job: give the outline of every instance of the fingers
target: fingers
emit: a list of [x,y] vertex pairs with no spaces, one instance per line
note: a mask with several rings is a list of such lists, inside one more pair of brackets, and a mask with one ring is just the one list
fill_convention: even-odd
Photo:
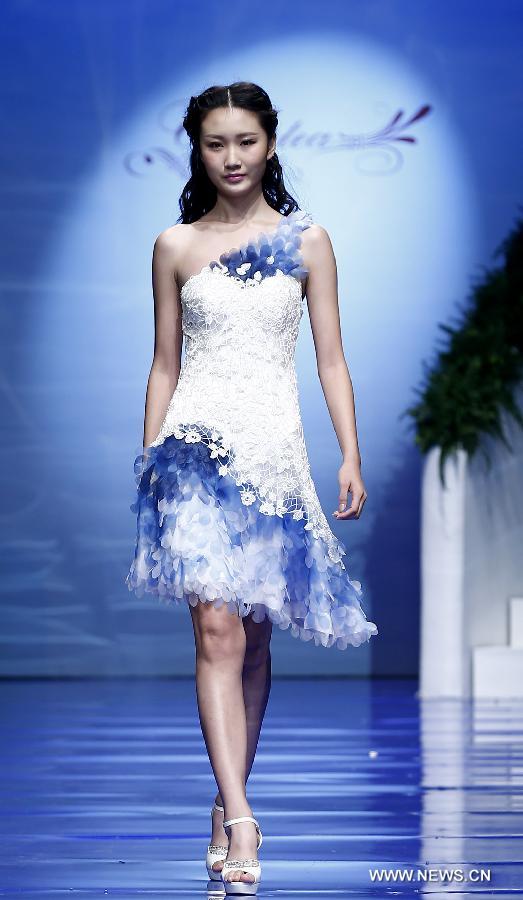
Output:
[[337,519],[359,518],[368,494],[364,491],[362,492],[355,492],[353,493],[351,505],[347,508],[347,501],[340,495],[338,510],[334,511],[333,514]]

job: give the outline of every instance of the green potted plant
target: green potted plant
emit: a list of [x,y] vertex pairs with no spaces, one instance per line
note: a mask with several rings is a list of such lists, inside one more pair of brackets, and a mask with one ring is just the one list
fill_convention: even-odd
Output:
[[519,219],[508,236],[493,254],[503,256],[502,266],[485,270],[475,285],[455,325],[440,324],[446,338],[431,367],[425,366],[424,384],[417,391],[420,399],[401,414],[411,416],[415,429],[415,442],[424,455],[421,494],[421,642],[420,697],[461,697],[470,695],[472,669],[465,610],[467,501],[467,462],[479,450],[491,469],[491,462],[484,437],[488,435],[498,439],[512,452],[512,448],[503,428],[503,419],[508,412],[522,426],[523,415],[516,401],[523,376],[523,220]]
[[433,447],[440,447],[439,472],[441,483],[445,486],[444,471],[445,461],[461,447],[470,457],[479,449],[490,466],[489,457],[481,441],[482,435],[488,434],[497,437],[512,449],[502,428],[501,415],[505,409],[523,426],[523,416],[516,402],[515,391],[523,376],[523,219],[519,219],[508,236],[495,252],[494,256],[504,255],[502,266],[484,270],[484,276],[475,285],[456,325],[439,324],[447,337],[431,368],[425,364],[424,385],[415,391],[421,396],[418,402],[401,413],[412,417],[415,427],[415,442],[424,455]]

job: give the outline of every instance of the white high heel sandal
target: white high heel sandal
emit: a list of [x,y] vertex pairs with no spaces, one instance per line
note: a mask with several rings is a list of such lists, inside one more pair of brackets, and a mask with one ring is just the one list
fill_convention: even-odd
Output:
[[[228,852],[228,846],[209,844],[207,850],[206,863],[209,879],[217,882],[221,882],[221,871],[213,870],[212,865],[219,861],[225,860]],[[224,808],[215,802],[211,810],[211,828],[212,826],[212,815],[214,810],[223,812]]]
[[[243,859],[241,860],[226,860],[220,873],[225,891],[226,895],[255,895],[257,892],[257,887],[261,879],[261,865],[258,859]],[[263,837],[262,832],[256,819],[250,816],[244,816],[223,821],[223,825],[224,829],[233,824],[245,821],[250,821],[255,824],[257,832],[257,849],[261,848]],[[248,873],[254,876],[254,882],[236,881],[232,881],[223,877],[226,872],[233,870],[240,870]]]

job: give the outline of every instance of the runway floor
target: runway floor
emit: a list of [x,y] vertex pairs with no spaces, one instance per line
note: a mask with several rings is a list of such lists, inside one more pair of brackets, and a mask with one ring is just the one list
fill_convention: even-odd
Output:
[[[265,836],[259,853],[263,873],[257,896],[332,898],[412,896],[461,897],[523,896],[523,708],[521,702],[419,701],[416,681],[342,679],[274,680],[255,762],[248,784],[248,798]],[[64,896],[146,898],[208,897],[205,857],[215,785],[199,726],[193,679],[0,681],[2,720],[1,764],[2,786],[0,893],[2,897],[60,898]]]

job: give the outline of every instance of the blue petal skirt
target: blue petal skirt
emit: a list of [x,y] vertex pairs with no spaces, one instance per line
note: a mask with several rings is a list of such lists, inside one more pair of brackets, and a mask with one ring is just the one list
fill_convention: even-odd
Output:
[[360,603],[362,592],[360,583],[350,580],[344,565],[329,558],[325,542],[304,528],[304,520],[295,520],[292,515],[267,515],[259,511],[259,502],[246,505],[232,476],[219,474],[220,460],[212,458],[205,442],[189,443],[170,434],[161,444],[147,447],[135,460],[137,496],[130,508],[137,516],[137,537],[134,557],[125,583],[140,597],[149,592],[165,602],[211,602],[218,607],[225,603],[231,612],[261,622],[267,617],[282,629],[289,629],[292,636],[326,647],[358,646],[379,632],[376,625],[367,620]]

